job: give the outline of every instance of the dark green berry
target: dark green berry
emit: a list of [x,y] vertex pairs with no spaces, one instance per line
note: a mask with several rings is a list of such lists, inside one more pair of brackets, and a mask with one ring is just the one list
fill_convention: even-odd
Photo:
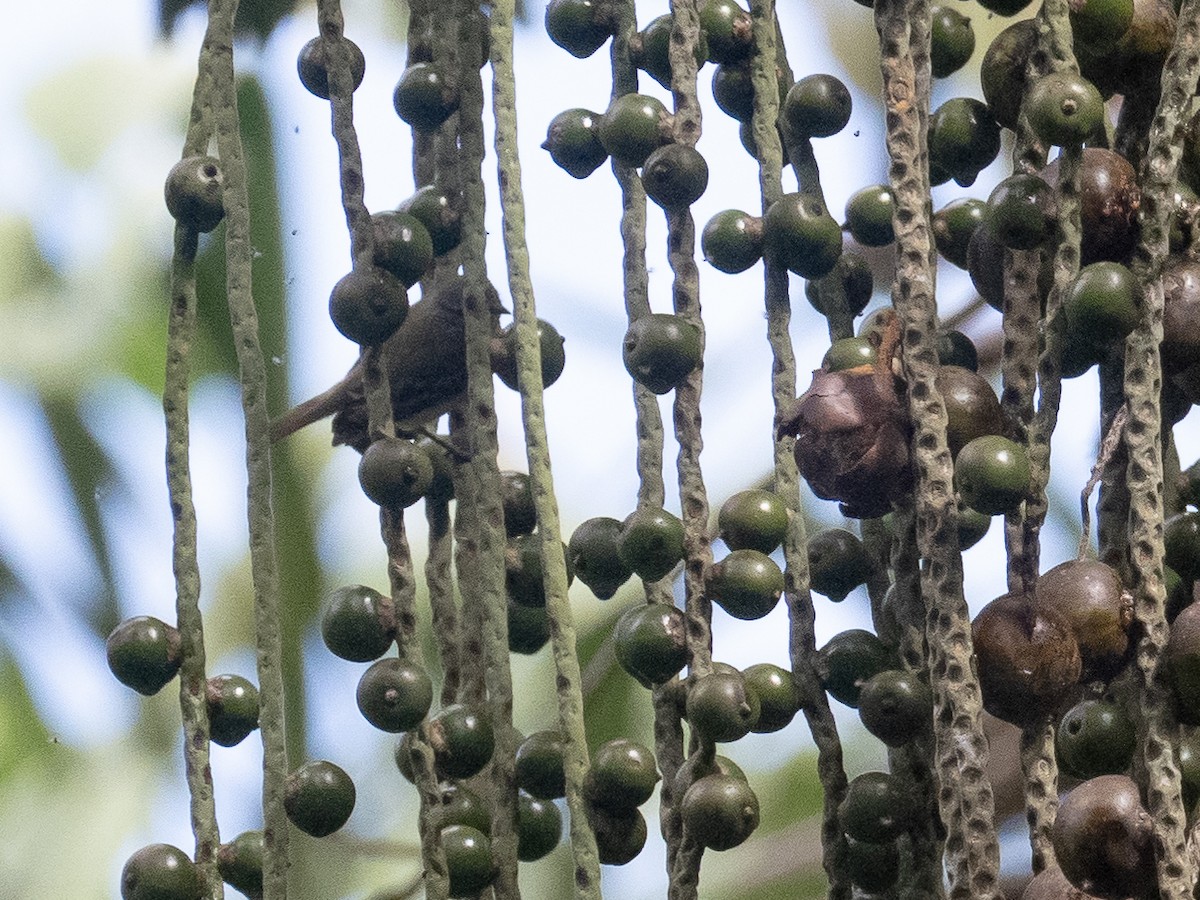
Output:
[[847,125],[852,112],[852,98],[845,84],[834,76],[826,74],[814,74],[801,79],[790,88],[782,104],[782,117],[789,128],[799,135],[818,138],[828,137],[838,133]]
[[546,7],[544,20],[546,32],[555,43],[577,58],[583,59],[589,57],[605,43],[612,34],[612,26],[607,15],[606,6],[601,0],[550,0]]
[[[669,13],[655,18],[638,35],[639,42],[638,51],[634,57],[634,63],[667,90],[671,88],[671,68],[669,58],[670,35],[673,25],[673,18]],[[708,56],[708,49],[706,36],[702,30],[696,43],[695,58],[698,67],[702,67]]]
[[861,629],[851,629],[835,635],[818,651],[816,667],[822,686],[833,698],[851,707],[857,707],[862,687],[870,678],[893,665],[893,655],[876,635]]
[[359,483],[364,493],[373,502],[387,509],[402,509],[415,503],[425,495],[433,478],[433,468],[428,456],[414,441],[393,437],[374,440],[364,453],[358,467]]
[[708,185],[709,173],[708,166],[702,155],[692,147],[673,143],[662,146],[651,153],[644,162],[642,173],[642,183],[648,197],[666,210],[681,210],[693,204],[704,192]]
[[842,231],[818,196],[805,193],[790,193],[772,203],[764,217],[764,252],[766,257],[805,278],[819,278],[832,270],[842,252]]
[[137,851],[126,861],[121,874],[121,900],[199,900],[206,895],[204,880],[199,870],[188,855],[178,848],[167,844],[152,844]]
[[753,48],[752,24],[749,14],[732,0],[707,0],[699,7],[699,21],[708,45],[708,58],[715,63],[735,62],[748,56]]
[[895,747],[902,746],[917,737],[930,727],[932,720],[932,695],[930,689],[914,672],[893,669],[878,672],[864,683],[859,695],[859,715],[867,730],[886,744]]
[[983,103],[972,98],[954,98],[941,105],[930,117],[928,142],[931,167],[936,166],[942,169],[959,184],[966,187],[972,184],[980,171],[994,161],[1000,150],[999,126],[989,110]]
[[510,537],[532,532],[536,526],[536,512],[529,475],[515,471],[503,471],[501,475],[501,490],[505,530]]
[[337,589],[326,599],[322,619],[322,636],[327,647],[335,655],[351,662],[367,662],[377,659],[387,651],[395,637],[397,627],[394,603],[390,598],[367,586],[353,585]]
[[811,588],[835,602],[841,602],[854,589],[865,582],[871,573],[870,561],[860,539],[852,533],[844,529],[827,529],[810,536],[807,545]]
[[971,198],[960,198],[951,202],[933,215],[932,228],[938,252],[948,261],[959,268],[965,269],[967,265],[967,253],[971,238],[985,216],[987,205],[984,201]]
[[[545,595],[542,539],[540,534],[521,534],[509,539],[505,553],[506,587],[510,598],[519,605],[540,608],[547,604]],[[567,565],[568,585],[573,579],[573,573]],[[569,558],[564,547],[563,551],[565,560]]]
[[562,818],[557,806],[553,802],[532,797],[523,791],[519,791],[517,805],[518,859],[524,862],[537,861],[552,852],[560,841],[562,832]]
[[264,836],[261,830],[242,832],[231,841],[222,844],[217,853],[217,867],[222,879],[232,887],[250,898],[261,898],[263,891],[263,880],[262,873],[264,846]]
[[440,803],[436,809],[435,827],[442,828],[452,825],[464,825],[478,830],[486,835],[491,832],[491,814],[489,806],[477,793],[462,784],[451,782],[443,782],[440,786]]
[[226,674],[211,677],[207,680],[206,697],[211,741],[226,747],[235,746],[258,727],[260,703],[258,690],[253,683],[238,675]]
[[588,586],[599,600],[610,599],[632,574],[631,568],[622,561],[618,549],[621,521],[608,517],[595,517],[581,523],[571,535],[567,551],[569,563],[579,580]]
[[460,204],[462,199],[453,198],[437,186],[431,184],[421,188],[398,207],[397,211],[408,214],[423,224],[430,237],[434,255],[439,256],[456,247],[461,241],[462,230]]
[[864,891],[885,892],[895,884],[899,875],[899,851],[896,841],[875,843],[846,838],[845,869],[854,885]]
[[898,781],[891,775],[881,772],[868,772],[851,779],[838,811],[839,821],[845,833],[853,839],[873,843],[884,843],[893,840],[906,830],[912,819],[912,806]]
[[680,806],[686,836],[710,849],[719,851],[733,848],[744,842],[758,826],[760,817],[757,797],[746,781],[730,775],[712,774],[696,780],[685,793]]
[[[539,318],[537,322],[543,388],[553,385],[561,375],[565,367],[565,340],[553,325]],[[493,371],[507,387],[515,391],[520,390],[517,362],[517,345],[518,335],[514,322],[503,329],[498,337],[493,339],[491,349],[491,363]]]
[[990,12],[1003,16],[1014,16],[1029,5],[1030,0],[981,0],[980,5]]
[[759,663],[746,668],[742,674],[748,688],[757,696],[760,706],[759,718],[751,730],[756,733],[768,733],[780,730],[788,725],[800,709],[803,699],[799,686],[791,672],[770,663]]
[[1076,73],[1064,71],[1044,76],[1033,83],[1025,100],[1025,110],[1031,128],[1040,140],[1049,145],[1060,146],[1076,146],[1093,137],[1103,126],[1105,115],[1104,101],[1094,84]]
[[649,799],[660,778],[653,753],[642,744],[623,738],[618,738],[603,743],[594,753],[584,784],[584,794],[590,804],[604,808],[622,809],[638,807]]
[[833,343],[822,359],[822,368],[827,371],[841,371],[865,366],[874,367],[878,359],[877,348],[869,339],[855,336],[839,339]]
[[444,708],[431,718],[428,725],[429,742],[433,749],[438,770],[446,776],[454,778],[469,778],[481,771],[491,760],[495,746],[494,733],[489,717],[463,705],[456,704]]
[[708,221],[701,234],[701,246],[705,261],[721,272],[733,274],[747,270],[761,259],[763,250],[762,219],[739,210],[726,210],[715,215]]
[[560,113],[551,120],[542,148],[549,152],[553,161],[570,175],[578,179],[586,178],[602,164],[609,156],[600,139],[600,126],[601,114],[580,108],[573,108]]
[[364,672],[359,681],[356,697],[359,710],[371,725],[383,731],[397,733],[410,730],[420,724],[432,704],[433,694],[432,681],[422,667],[408,661],[395,658],[385,658],[375,662]]
[[820,278],[807,281],[805,287],[805,296],[814,309],[828,317],[831,313],[837,315],[844,313],[854,316],[860,315],[869,303],[874,293],[874,278],[870,263],[862,254],[848,250],[840,256],[831,271]]
[[1135,7],[1133,0],[1080,0],[1069,8],[1069,18],[1074,40],[1095,54],[1102,54],[1113,48],[1128,31],[1134,17]]
[[524,655],[533,655],[546,646],[550,639],[550,628],[549,615],[544,607],[534,607],[518,604],[509,597],[507,603],[508,640],[510,651]]
[[931,19],[931,38],[930,59],[932,75],[937,78],[945,78],[962,68],[972,56],[975,46],[975,38],[970,19],[952,8],[935,3],[930,9]]
[[496,868],[491,849],[490,839],[479,830],[463,825],[451,825],[442,829],[440,836],[449,878],[448,895],[452,898],[474,897],[494,880]]
[[396,211],[376,213],[371,216],[375,265],[396,277],[406,288],[414,285],[427,273],[434,257],[433,241],[424,224],[411,214]]
[[318,760],[307,763],[290,773],[285,780],[284,806],[288,817],[297,828],[314,837],[324,837],[340,829],[350,817],[356,803],[356,791],[353,781],[345,771],[332,762]]
[[778,495],[770,491],[758,489],[750,489],[733,494],[722,505],[718,515],[718,534],[731,550],[744,549],[753,549],[769,554],[779,547],[787,533],[789,519],[786,505]]
[[1030,485],[1030,472],[1028,455],[1024,447],[997,434],[975,438],[966,444],[958,454],[955,463],[955,481],[963,502],[985,515],[997,515],[1015,510],[1027,497]]
[[1069,334],[1096,347],[1122,342],[1140,322],[1141,288],[1137,278],[1126,266],[1115,262],[1098,262],[1084,267],[1070,284],[1063,299],[1063,306]]
[[1063,771],[1076,778],[1086,779],[1105,774],[1123,773],[1129,768],[1136,745],[1136,728],[1126,713],[1117,703],[1104,699],[1085,699],[1063,714],[1056,730],[1055,740],[1058,764]]
[[459,94],[456,87],[439,65],[432,62],[416,62],[409,66],[401,76],[393,92],[393,105],[398,116],[417,132],[434,132],[459,108]]
[[683,558],[684,552],[682,523],[676,516],[660,508],[643,507],[628,516],[622,524],[618,542],[618,554],[624,564],[645,581],[656,581],[667,575]]
[[1050,233],[1055,215],[1056,198],[1054,191],[1039,176],[1017,173],[1001,181],[989,196],[988,205],[989,227],[997,239],[1006,247],[1016,250],[1031,250],[1041,245]]
[[607,865],[624,865],[633,860],[643,849],[648,835],[645,819],[638,809],[615,809],[599,807],[587,804],[587,817],[595,835],[600,863]]
[[896,208],[895,195],[888,185],[873,185],[860,190],[850,197],[845,207],[846,228],[859,244],[870,247],[886,246],[894,241],[893,218]]
[[641,166],[653,151],[670,140],[670,115],[661,102],[652,97],[631,92],[614,100],[601,119],[599,127],[599,136],[602,144],[608,154],[628,165]]
[[174,219],[182,226],[201,232],[211,232],[224,217],[223,194],[223,173],[219,161],[212,157],[200,155],[184,158],[174,165],[167,176],[164,192],[167,209]]
[[1004,418],[999,400],[990,384],[975,372],[955,366],[942,365],[936,376],[936,385],[943,398],[947,414],[947,442],[952,456],[956,457],[965,445],[976,438],[996,434],[1003,430]]
[[380,344],[394,333],[406,318],[409,307],[406,288],[402,282],[388,271],[374,266],[355,269],[337,282],[330,294],[329,313],[334,325],[343,336],[364,346]]
[[[328,79],[328,54],[327,49],[328,39],[318,36],[308,41],[302,48],[297,59],[297,67],[299,78],[306,89],[319,98],[326,100],[330,99]],[[365,57],[357,44],[343,37],[342,42],[349,56],[352,91],[360,86],[365,74]]]
[[938,333],[938,358],[940,366],[956,366],[975,373],[978,368],[978,353],[974,343],[969,337],[960,331],[954,330],[945,330]]
[[710,567],[707,578],[707,591],[712,600],[733,617],[744,620],[755,620],[767,615],[777,605],[785,586],[783,572],[770,557],[757,549],[732,550],[724,559]]
[[622,668],[646,687],[667,682],[686,665],[690,657],[686,636],[686,623],[683,613],[674,606],[661,603],[636,605],[625,611],[613,626],[613,641],[617,659]]
[[748,686],[743,675],[736,670],[725,671],[715,670],[690,684],[686,697],[686,718],[693,730],[708,740],[718,742],[736,741],[748,734],[757,722],[761,711],[761,705],[757,696]]
[[515,769],[518,786],[534,797],[547,800],[562,798],[565,794],[564,757],[564,746],[560,731],[540,731],[530,735],[521,742],[515,753]]
[[182,661],[181,650],[181,637],[177,629],[154,617],[138,616],[121,622],[110,634],[106,643],[106,654],[109,667],[115,677],[123,684],[146,696],[155,694],[176,676]]

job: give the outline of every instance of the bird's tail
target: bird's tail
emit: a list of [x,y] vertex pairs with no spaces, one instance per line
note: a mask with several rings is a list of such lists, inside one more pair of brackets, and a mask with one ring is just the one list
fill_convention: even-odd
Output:
[[326,391],[307,400],[290,409],[274,420],[270,426],[270,439],[273,444],[303,428],[335,413],[344,406],[348,387],[345,379]]

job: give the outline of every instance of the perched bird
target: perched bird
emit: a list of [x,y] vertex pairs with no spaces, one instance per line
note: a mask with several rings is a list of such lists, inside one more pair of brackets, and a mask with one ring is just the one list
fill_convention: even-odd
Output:
[[[411,307],[400,328],[382,344],[383,359],[388,376],[397,431],[411,430],[427,424],[449,410],[467,389],[466,353],[463,310],[463,279],[457,278],[436,288]],[[333,445],[346,444],[362,452],[369,445],[368,414],[364,394],[362,364],[360,359],[340,382],[318,395],[293,407],[271,424],[271,439],[274,443],[308,425],[332,415]],[[494,288],[489,283],[487,297],[494,314],[505,311]]]

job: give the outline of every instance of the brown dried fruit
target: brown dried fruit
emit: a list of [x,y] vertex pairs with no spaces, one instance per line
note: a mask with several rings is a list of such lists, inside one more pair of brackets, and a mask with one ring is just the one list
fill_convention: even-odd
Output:
[[[1125,262],[1135,243],[1138,233],[1137,218],[1141,196],[1134,167],[1117,153],[1106,149],[1084,148],[1080,180],[1080,193],[1082,226],[1081,265],[1099,261]],[[1040,176],[1057,190],[1060,165],[1057,159],[1042,170]]]
[[1084,680],[1109,679],[1125,665],[1131,648],[1130,630],[1133,622],[1132,597],[1123,589],[1117,572],[1102,562],[1080,559],[1062,563],[1041,575],[1035,586],[1036,601],[1039,605],[1052,607],[1068,621],[1078,644],[1082,660]]
[[1075,887],[1101,898],[1117,898],[1157,896],[1153,824],[1141,801],[1137,785],[1126,775],[1104,775],[1084,782],[1066,795],[1059,809],[1052,831],[1054,850],[1063,873]]

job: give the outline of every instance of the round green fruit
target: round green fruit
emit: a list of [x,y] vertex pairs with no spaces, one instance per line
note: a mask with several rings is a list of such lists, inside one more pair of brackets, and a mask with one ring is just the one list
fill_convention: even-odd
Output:
[[671,143],[658,148],[647,157],[642,169],[642,183],[648,197],[660,206],[669,211],[686,209],[702,196],[708,184],[709,170],[704,157],[692,147]]
[[518,746],[515,757],[515,769],[518,786],[534,797],[547,801],[565,796],[564,747],[561,735],[558,731],[539,731],[528,736]]
[[933,705],[932,694],[928,686],[914,672],[892,669],[879,672],[864,683],[859,695],[859,716],[868,731],[889,746],[898,747],[910,742],[931,726]]
[[739,210],[726,210],[715,215],[707,223],[701,233],[701,246],[705,261],[720,271],[731,274],[746,271],[761,259],[763,250],[762,219]]
[[[321,99],[329,100],[328,65],[327,39],[321,36],[309,40],[302,48],[297,59],[297,71],[303,86],[311,93]],[[360,86],[365,74],[365,57],[358,45],[343,36],[341,40],[349,56],[352,92]]]
[[434,259],[434,247],[432,238],[422,222],[409,213],[397,211],[376,213],[371,216],[375,265],[393,275],[407,288],[412,287],[427,273]]
[[361,676],[357,689],[356,698],[359,710],[369,723],[380,730],[395,733],[407,731],[420,724],[432,704],[433,694],[432,681],[422,667],[408,661],[395,658],[386,658],[374,662]]
[[628,165],[641,167],[653,151],[670,140],[670,115],[660,101],[647,95],[631,93],[616,98],[602,117],[599,126],[599,137],[604,148],[612,157]]
[[653,753],[642,744],[623,738],[606,741],[594,753],[584,784],[584,794],[589,803],[599,807],[622,809],[638,807],[649,799],[660,778]]
[[786,727],[800,710],[803,698],[799,686],[791,672],[770,663],[760,663],[748,667],[742,674],[748,688],[757,696],[760,706],[759,718],[751,730],[756,733],[771,733]]
[[805,278],[818,278],[830,272],[843,252],[842,231],[819,197],[805,193],[790,193],[772,203],[764,217],[764,254],[770,260]]
[[651,313],[640,317],[631,323],[623,341],[622,350],[625,367],[633,379],[656,394],[664,394],[679,386],[697,366],[702,358],[703,345],[700,329],[694,324],[674,314]]
[[635,605],[624,612],[613,626],[613,641],[617,659],[622,668],[647,688],[668,681],[686,665],[690,657],[686,634],[686,619],[677,607],[663,603]]
[[463,898],[474,897],[494,880],[496,868],[491,849],[490,839],[477,829],[462,825],[451,825],[442,829],[440,836],[449,878],[448,895],[452,898]]
[[686,717],[693,730],[707,739],[716,742],[732,742],[744,737],[757,723],[761,710],[761,704],[756,694],[749,688],[743,675],[736,670],[725,671],[717,670],[694,681],[688,688],[686,699]]
[[610,599],[632,574],[632,569],[622,561],[619,551],[619,541],[622,525],[620,521],[607,517],[594,517],[581,523],[572,534],[567,548],[567,559],[577,578],[589,587],[599,600]]
[[374,441],[368,446],[359,463],[358,473],[361,489],[371,501],[386,509],[401,509],[412,505],[424,496],[432,481],[433,467],[427,454],[414,441],[395,437],[386,437]]
[[643,507],[628,516],[622,524],[618,540],[618,554],[623,564],[645,581],[656,581],[669,574],[684,557],[683,526],[679,519],[664,509],[653,507]]
[[845,210],[846,226],[851,235],[859,244],[869,247],[886,246],[894,241],[893,219],[896,209],[895,195],[888,185],[874,185],[862,189],[853,194],[847,202]]
[[828,137],[838,133],[847,125],[853,109],[852,97],[845,84],[834,76],[826,74],[813,74],[800,79],[788,91],[782,105],[782,117],[789,128],[799,135],[818,138]]
[[970,19],[954,9],[936,3],[930,10],[932,27],[930,35],[931,39],[930,58],[932,75],[937,78],[945,78],[962,68],[970,60],[975,48],[975,38]]
[[712,600],[733,617],[744,620],[758,619],[768,614],[777,604],[784,591],[784,574],[770,557],[757,550],[744,549],[731,551],[724,559],[710,567],[707,579],[707,591]]
[[254,684],[239,675],[226,674],[209,677],[206,686],[206,699],[211,741],[226,747],[235,746],[258,727],[260,706],[259,693]]
[[872,843],[885,843],[894,840],[907,829],[913,818],[912,804],[900,784],[893,776],[883,772],[868,772],[851,779],[838,811],[839,821],[844,832],[854,840]]
[[955,480],[963,502],[972,508],[986,515],[998,515],[1016,510],[1025,499],[1030,488],[1030,472],[1028,456],[1023,447],[999,435],[988,435],[973,439],[960,450],[955,461]]
[[137,851],[126,861],[121,874],[121,900],[201,900],[206,894],[204,880],[199,870],[188,855],[178,848],[167,844],[152,844]]
[[553,802],[535,798],[521,790],[518,794],[517,822],[518,842],[517,858],[523,862],[535,861],[544,857],[554,850],[562,836],[562,818],[557,806]]
[[687,789],[681,802],[680,810],[686,835],[709,849],[720,851],[730,849],[744,842],[758,826],[760,816],[758,799],[746,781],[730,775],[712,774],[698,779]]
[[287,816],[296,827],[314,837],[323,837],[338,831],[350,817],[356,803],[356,792],[354,783],[345,771],[332,762],[318,760],[307,763],[290,773],[285,780],[284,808]]
[[395,638],[397,626],[393,601],[372,588],[360,584],[340,588],[331,593],[326,600],[322,617],[322,636],[328,649],[339,658],[354,662],[368,662],[377,659],[387,651]]
[[155,694],[176,676],[182,661],[180,633],[176,628],[154,617],[138,616],[123,621],[111,632],[106,642],[106,655],[110,670],[120,683],[146,696]]
[[495,749],[494,732],[489,718],[464,705],[456,704],[444,708],[431,718],[427,726],[429,742],[434,751],[437,768],[445,776],[453,778],[469,778],[481,771],[491,760]]
[[439,65],[432,62],[416,62],[409,66],[401,76],[393,92],[393,106],[398,116],[416,131],[426,133],[435,131],[458,109],[459,103],[458,91]]
[[870,632],[860,629],[850,629],[833,636],[818,652],[816,667],[823,688],[833,697],[848,706],[857,708],[862,687],[870,678],[894,665],[893,655],[878,637]]
[[168,174],[165,185],[164,194],[168,211],[180,225],[198,232],[208,232],[213,230],[224,216],[223,197],[223,173],[219,161],[212,157],[200,155],[187,157],[175,164]]
[[251,898],[258,898],[262,896],[263,888],[263,878],[262,874],[264,847],[264,833],[258,829],[241,833],[231,841],[221,845],[217,853],[217,865],[220,876],[230,886]]
[[1025,100],[1025,110],[1031,128],[1040,140],[1049,145],[1060,146],[1076,146],[1090,139],[1102,129],[1105,117],[1104,101],[1096,87],[1091,82],[1074,72],[1063,71],[1044,76],[1033,83]]
[[871,573],[871,564],[861,541],[857,536],[844,529],[827,529],[810,536],[807,545],[811,589],[836,602],[841,602],[853,590],[867,580]]
[[774,492],[758,489],[749,489],[730,496],[722,505],[718,514],[718,534],[731,550],[752,549],[769,554],[779,547],[787,533],[788,525],[788,511],[782,499]]
[[1061,769],[1073,777],[1085,780],[1099,775],[1124,773],[1130,765],[1136,744],[1136,728],[1120,705],[1105,699],[1085,699],[1063,714],[1055,733],[1057,761]]
[[405,285],[387,270],[373,266],[356,269],[340,279],[331,291],[329,303],[329,314],[336,329],[348,339],[365,346],[378,345],[391,336],[407,317],[409,305]]

